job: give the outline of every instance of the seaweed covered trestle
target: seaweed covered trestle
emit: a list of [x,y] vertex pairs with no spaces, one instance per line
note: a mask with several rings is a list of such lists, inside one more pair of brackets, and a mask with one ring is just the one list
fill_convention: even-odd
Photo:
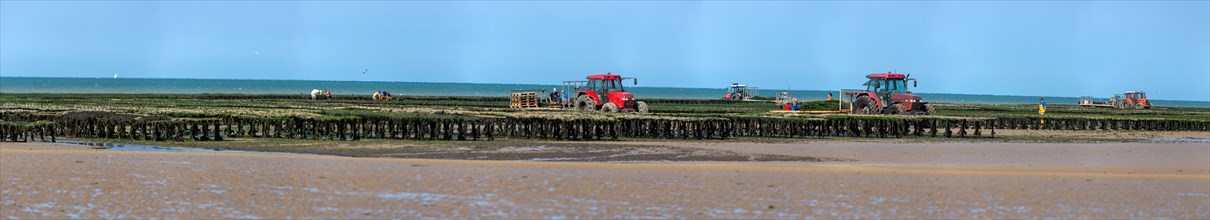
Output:
[[[219,141],[234,138],[279,138],[327,140],[393,139],[424,140],[496,140],[502,138],[564,140],[617,140],[627,138],[665,139],[726,139],[740,137],[773,138],[811,138],[834,137],[891,138],[920,137],[977,138],[995,137],[997,129],[1066,130],[1115,130],[1210,131],[1210,110],[1190,108],[1117,111],[1085,109],[1057,106],[1045,116],[1026,114],[1031,110],[1024,106],[938,104],[939,116],[873,115],[830,114],[824,115],[770,113],[770,103],[709,100],[651,100],[653,113],[607,113],[591,111],[545,110],[520,110],[507,108],[507,99],[495,97],[402,97],[395,100],[377,101],[359,97],[337,97],[333,100],[311,100],[291,95],[145,95],[81,94],[73,96],[53,94],[0,94],[0,136],[7,141],[25,141],[33,137],[48,136],[52,139],[66,137],[176,141]],[[829,103],[812,102],[820,109]]]

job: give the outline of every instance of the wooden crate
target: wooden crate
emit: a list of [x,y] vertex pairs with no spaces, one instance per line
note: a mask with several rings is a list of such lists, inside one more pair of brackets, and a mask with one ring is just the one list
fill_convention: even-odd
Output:
[[531,91],[527,92],[512,92],[510,100],[510,108],[534,108],[538,107],[539,102],[539,98],[536,92]]

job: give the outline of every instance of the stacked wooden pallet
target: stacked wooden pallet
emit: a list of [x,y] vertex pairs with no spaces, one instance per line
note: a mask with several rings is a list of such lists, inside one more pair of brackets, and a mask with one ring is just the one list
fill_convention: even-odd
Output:
[[529,91],[525,91],[521,92],[514,92],[511,94],[510,105],[511,108],[534,108],[538,107],[539,100],[537,92]]

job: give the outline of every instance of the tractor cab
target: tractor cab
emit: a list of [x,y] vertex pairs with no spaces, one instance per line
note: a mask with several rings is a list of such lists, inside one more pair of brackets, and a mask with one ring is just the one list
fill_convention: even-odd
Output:
[[626,101],[633,99],[633,94],[627,92],[623,85],[621,76],[609,73],[605,74],[601,74],[591,75],[587,77],[588,81],[585,88],[578,93],[578,95],[586,95],[595,96],[597,103],[619,100],[618,104],[620,109],[626,107]]
[[1124,93],[1125,98],[1134,99],[1146,99],[1146,93],[1144,92],[1138,92],[1130,91],[1132,92],[1128,92]]

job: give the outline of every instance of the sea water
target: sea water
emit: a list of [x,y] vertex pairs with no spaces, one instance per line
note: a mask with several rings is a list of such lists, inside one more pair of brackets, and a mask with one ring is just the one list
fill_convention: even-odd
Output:
[[[512,90],[534,90],[554,88],[558,85],[517,84],[440,83],[422,82],[340,81],[288,80],[239,80],[217,79],[153,79],[131,78],[55,78],[33,77],[0,77],[0,93],[122,93],[189,94],[212,93],[239,94],[308,94],[313,89],[327,89],[336,95],[369,95],[376,91],[388,91],[394,95],[443,96],[508,96]],[[641,98],[714,99],[720,99],[726,91],[722,88],[679,88],[632,86],[627,88]],[[1039,97],[1035,96],[982,95],[964,94],[941,94],[919,93],[926,101],[945,103],[994,104],[1036,104]],[[825,100],[829,92],[840,98],[839,91],[805,90],[789,90],[792,96],[804,100]],[[1155,106],[1196,107],[1210,108],[1210,101],[1196,101],[1153,100]],[[1075,97],[1043,97],[1051,104],[1076,104],[1079,99]],[[782,90],[762,89],[759,96],[774,96]]]

